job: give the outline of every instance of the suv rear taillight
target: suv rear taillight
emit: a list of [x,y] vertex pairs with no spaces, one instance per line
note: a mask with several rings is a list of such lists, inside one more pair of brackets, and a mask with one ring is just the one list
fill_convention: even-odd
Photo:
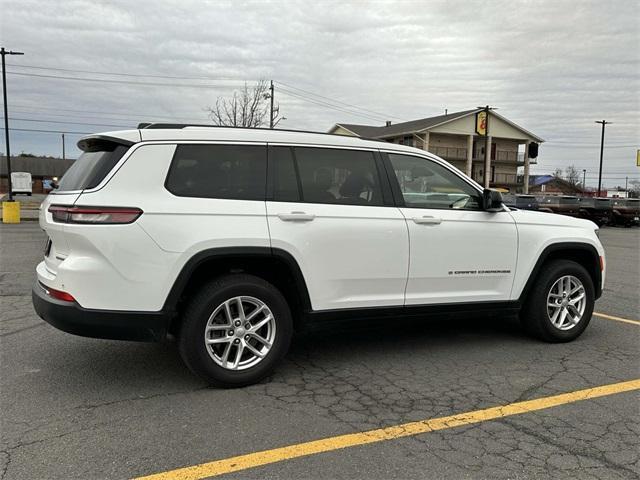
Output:
[[52,215],[54,221],[60,223],[87,224],[128,224],[134,222],[143,212],[140,208],[120,207],[92,207],[75,206],[51,205],[48,210]]

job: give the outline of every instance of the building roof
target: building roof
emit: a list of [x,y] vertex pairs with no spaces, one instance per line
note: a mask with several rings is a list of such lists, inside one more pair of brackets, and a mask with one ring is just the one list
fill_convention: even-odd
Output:
[[[12,172],[29,172],[32,176],[61,177],[75,161],[71,159],[63,159],[51,157],[11,156],[11,168]],[[7,168],[6,155],[0,158],[0,175],[6,176],[7,172]]]
[[353,124],[336,124],[360,136],[372,138],[380,138],[421,131],[465,116],[478,111],[477,109],[463,111],[457,112],[405,122],[398,123],[387,126],[373,126]]
[[[411,134],[421,132],[429,129],[476,113],[483,109],[474,109],[450,113],[442,115],[388,125],[382,126],[376,126],[356,124],[336,123],[329,131],[330,134],[339,127],[345,129],[358,136],[375,139],[382,139],[407,134]],[[543,142],[544,140],[528,131],[492,110],[491,115],[501,119],[515,128],[523,132],[538,142]]]

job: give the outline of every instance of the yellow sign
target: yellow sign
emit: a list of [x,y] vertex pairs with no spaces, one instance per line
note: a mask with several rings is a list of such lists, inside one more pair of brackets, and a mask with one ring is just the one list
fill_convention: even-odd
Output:
[[486,136],[487,132],[487,116],[486,111],[481,111],[476,114],[476,132],[477,134],[482,136]]
[[640,149],[638,149],[637,152],[637,166],[640,167]]

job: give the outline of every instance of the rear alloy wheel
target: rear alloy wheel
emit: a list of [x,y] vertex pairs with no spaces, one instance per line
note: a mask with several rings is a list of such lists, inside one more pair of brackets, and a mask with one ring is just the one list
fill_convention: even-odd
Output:
[[290,311],[286,301],[278,289],[261,278],[246,274],[230,274],[218,278],[203,286],[189,302],[185,309],[178,340],[179,350],[184,361],[191,370],[213,385],[223,387],[239,387],[255,383],[269,375],[288,350],[293,330]]
[[545,265],[541,270],[530,292],[520,315],[522,324],[529,333],[545,341],[552,342],[566,342],[577,338],[586,328],[591,318],[595,300],[595,292],[592,279],[584,267],[575,262],[567,260],[555,260]]
[[272,312],[264,302],[254,297],[246,296],[239,296],[228,299],[219,305],[210,316],[205,328],[204,341],[208,352],[214,362],[223,368],[230,370],[245,370],[256,365],[267,356],[273,344],[276,334],[276,321]]

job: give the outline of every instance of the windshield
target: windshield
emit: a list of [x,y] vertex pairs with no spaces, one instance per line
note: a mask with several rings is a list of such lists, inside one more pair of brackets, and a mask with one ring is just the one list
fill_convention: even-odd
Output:
[[129,147],[110,142],[100,142],[88,151],[83,152],[67,171],[60,181],[57,191],[71,191],[89,189],[96,187],[105,177],[122,157]]

